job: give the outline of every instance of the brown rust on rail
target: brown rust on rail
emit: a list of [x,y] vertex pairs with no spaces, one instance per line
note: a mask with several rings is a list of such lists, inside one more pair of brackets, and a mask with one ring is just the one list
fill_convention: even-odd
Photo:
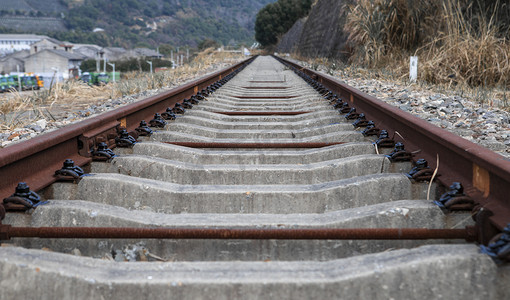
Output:
[[312,112],[310,111],[232,111],[226,112],[216,111],[212,111],[215,113],[231,116],[257,116],[278,115],[283,115],[281,116],[289,115],[291,116],[304,114]]
[[344,142],[332,142],[328,143],[326,142],[292,143],[225,143],[217,142],[219,143],[211,142],[164,142],[164,143],[187,147],[194,148],[254,148],[258,149],[273,148],[319,148],[326,147],[334,145],[344,144]]
[[415,228],[362,228],[342,229],[328,228],[302,229],[237,229],[221,228],[217,229],[203,228],[125,228],[103,227],[12,227],[8,225],[1,225],[1,239],[6,240],[17,237],[34,238],[69,238],[78,239],[97,238],[120,239],[239,239],[265,239],[300,240],[415,240],[438,239],[464,239],[470,241],[476,241],[476,231],[469,227],[462,229],[437,229]]

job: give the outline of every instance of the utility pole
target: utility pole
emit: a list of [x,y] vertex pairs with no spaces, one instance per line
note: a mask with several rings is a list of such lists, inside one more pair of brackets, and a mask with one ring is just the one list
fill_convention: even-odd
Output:
[[108,63],[108,65],[112,66],[113,70],[112,74],[112,78],[113,82],[117,81],[115,79],[115,64],[113,63]]
[[96,72],[100,73],[100,61],[104,53],[103,51],[99,51],[97,52],[96,53]]
[[150,66],[150,73],[152,74],[153,73],[152,62],[153,61],[146,61]]
[[18,81],[18,90],[20,91],[22,90],[21,87],[22,89],[21,84],[21,78],[20,74],[19,65],[17,65]]
[[186,50],[187,52],[187,54],[186,59],[188,63],[189,61],[189,48],[187,48]]
[[106,74],[106,68],[107,60],[108,59],[104,58],[104,65],[103,70]]

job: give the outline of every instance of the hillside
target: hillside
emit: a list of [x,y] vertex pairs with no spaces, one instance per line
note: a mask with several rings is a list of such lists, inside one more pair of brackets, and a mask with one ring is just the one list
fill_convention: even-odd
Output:
[[[121,46],[125,47],[142,46],[156,47],[161,44],[169,44],[173,46],[189,46],[194,47],[201,41],[207,38],[215,40],[225,45],[250,44],[254,42],[254,23],[257,12],[267,4],[276,0],[112,0],[108,1],[96,0],[0,0],[0,31],[6,33],[24,32],[46,34],[59,39],[79,43],[95,43],[106,46]],[[31,26],[25,25],[40,22],[42,24],[37,31]],[[93,28],[103,28],[104,32],[92,33]]]
[[346,15],[346,5],[352,4],[354,0],[319,0],[314,4],[307,17],[297,21],[291,29],[281,37],[277,47],[277,51],[282,52],[297,52],[301,55],[309,57],[323,57],[346,58],[346,54],[345,43],[348,35],[343,31]]
[[317,0],[306,18],[298,21],[286,34],[282,35],[276,48],[280,52],[291,52],[305,57],[339,59],[356,66],[385,70],[399,78],[408,78],[409,70],[409,55],[419,57],[419,72],[418,77],[428,83],[452,86],[501,88],[505,91],[504,102],[507,107],[506,92],[510,86],[510,66],[508,56],[510,52],[510,8],[508,1],[488,0],[441,0],[419,1],[395,0],[389,1],[355,0]]

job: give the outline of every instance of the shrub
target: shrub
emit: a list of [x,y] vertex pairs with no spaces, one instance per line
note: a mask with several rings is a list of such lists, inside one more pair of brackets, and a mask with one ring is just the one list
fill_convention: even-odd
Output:
[[360,0],[354,5],[350,6],[345,29],[349,34],[349,41],[355,50],[350,61],[367,67],[387,67],[396,70],[404,77],[408,71],[408,55],[416,55],[420,57],[420,78],[432,83],[465,83],[472,86],[485,86],[506,85],[510,84],[510,65],[509,61],[510,45],[508,38],[508,14],[501,13],[500,9],[507,11],[508,6],[497,1],[441,0],[419,1],[395,0]]

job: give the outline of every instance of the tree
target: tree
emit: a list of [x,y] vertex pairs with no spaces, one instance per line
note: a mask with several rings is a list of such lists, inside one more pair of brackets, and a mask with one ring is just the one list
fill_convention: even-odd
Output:
[[203,50],[209,48],[219,48],[220,46],[220,44],[216,41],[212,39],[207,38],[203,40],[198,44],[198,49],[201,50]]
[[312,0],[278,0],[277,2],[267,5],[258,12],[255,23],[255,39],[263,46],[275,45],[278,41],[278,37],[289,30],[297,20],[307,15],[311,8]]
[[171,55],[172,51],[175,51],[174,47],[168,44],[160,44],[159,47],[159,52],[167,57],[169,57]]

